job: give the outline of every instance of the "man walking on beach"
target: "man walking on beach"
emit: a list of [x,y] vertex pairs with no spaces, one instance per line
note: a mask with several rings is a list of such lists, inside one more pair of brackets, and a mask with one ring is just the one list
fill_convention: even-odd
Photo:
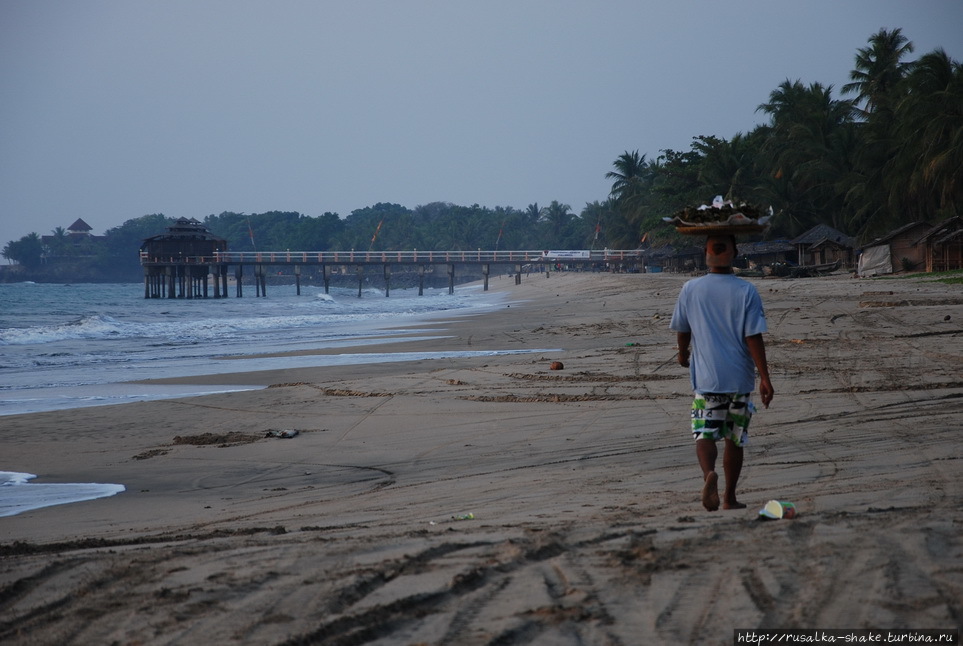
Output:
[[757,370],[760,378],[759,392],[762,403],[767,408],[775,393],[769,377],[763,334],[767,329],[762,303],[754,285],[733,275],[732,264],[737,252],[735,237],[730,235],[709,236],[706,242],[706,258],[709,274],[684,283],[675,307],[670,326],[677,334],[680,366],[689,367],[694,396],[692,407],[692,432],[696,442],[696,453],[703,475],[702,504],[709,512],[719,509],[718,477],[715,468],[718,440],[724,440],[723,471],[726,479],[722,506],[726,509],[746,508],[736,497],[736,487],[743,463],[743,448],[748,440],[748,426],[754,409],[751,400]]

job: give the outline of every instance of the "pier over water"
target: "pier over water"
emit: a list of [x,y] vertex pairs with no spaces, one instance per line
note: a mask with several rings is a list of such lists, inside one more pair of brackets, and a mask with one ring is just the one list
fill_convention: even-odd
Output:
[[207,298],[212,293],[214,298],[228,297],[228,278],[233,267],[236,296],[241,298],[246,267],[252,275],[257,297],[266,295],[266,277],[279,268],[293,268],[299,295],[301,271],[305,267],[320,268],[326,294],[329,290],[333,273],[358,275],[360,297],[365,274],[373,269],[385,278],[385,296],[390,296],[390,279],[394,268],[417,272],[419,281],[419,295],[423,295],[425,275],[436,267],[444,267],[448,277],[449,293],[453,293],[457,265],[481,268],[486,292],[492,267],[510,267],[516,284],[520,284],[523,271],[548,272],[558,266],[582,268],[619,266],[624,269],[638,268],[642,261],[639,250],[559,251],[412,251],[301,251],[255,252],[215,251],[207,255],[179,255],[157,256],[142,250],[141,259],[145,277],[145,298]]
[[228,279],[233,267],[236,297],[242,297],[245,268],[252,274],[257,296],[266,296],[266,277],[280,267],[293,268],[299,296],[302,267],[320,268],[325,292],[329,292],[332,274],[357,274],[360,298],[367,270],[374,268],[385,278],[385,296],[390,296],[390,279],[394,268],[418,274],[419,295],[423,295],[425,275],[436,267],[444,267],[448,276],[449,293],[454,293],[456,266],[473,266],[481,269],[486,292],[492,267],[510,267],[516,284],[520,284],[523,270],[549,272],[554,266],[638,269],[643,259],[639,250],[482,251],[275,251],[228,251],[226,240],[214,236],[199,221],[181,218],[163,234],[146,239],[141,247],[140,258],[145,280],[145,298],[220,298],[228,296]]

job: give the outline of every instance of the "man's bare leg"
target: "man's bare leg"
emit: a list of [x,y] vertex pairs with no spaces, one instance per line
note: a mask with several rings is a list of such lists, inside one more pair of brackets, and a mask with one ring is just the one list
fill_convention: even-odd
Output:
[[741,509],[746,507],[746,504],[737,501],[736,496],[736,486],[742,470],[744,451],[743,447],[735,445],[730,439],[726,439],[723,460],[723,465],[725,477],[725,488],[723,504],[723,509]]
[[700,438],[696,443],[697,458],[703,473],[704,483],[702,490],[702,504],[709,512],[718,510],[720,503],[718,491],[718,477],[715,471],[715,464],[718,453],[715,441]]

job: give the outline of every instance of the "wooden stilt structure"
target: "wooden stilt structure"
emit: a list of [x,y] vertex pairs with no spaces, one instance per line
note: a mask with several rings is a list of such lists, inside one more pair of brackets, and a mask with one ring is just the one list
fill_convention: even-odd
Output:
[[[447,271],[448,294],[454,294],[457,265],[478,267],[481,271],[484,291],[488,291],[492,265],[511,266],[516,286],[521,284],[523,270],[529,273],[544,271],[548,276],[557,258],[551,259],[550,252],[532,251],[463,251],[428,252],[424,251],[312,252],[228,252],[226,241],[213,235],[197,220],[179,219],[166,233],[146,239],[141,247],[141,262],[144,272],[144,298],[228,298],[228,274],[233,266],[236,298],[242,298],[245,267],[249,267],[254,278],[256,297],[266,297],[267,273],[278,267],[289,267],[294,276],[297,294],[301,295],[301,279],[304,266],[319,267],[325,293],[329,294],[333,272],[348,274],[352,267],[358,282],[358,298],[363,296],[367,266],[381,266],[385,287],[385,297],[390,296],[395,265],[417,273],[418,295],[424,295],[426,274],[443,264]],[[585,251],[565,257],[564,264],[573,269],[613,266],[643,268],[643,259],[641,250],[617,251],[607,249],[603,251]]]

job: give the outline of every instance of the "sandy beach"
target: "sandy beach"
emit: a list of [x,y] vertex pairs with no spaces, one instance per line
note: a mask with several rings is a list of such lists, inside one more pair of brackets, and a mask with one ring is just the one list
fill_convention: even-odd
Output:
[[[669,317],[685,275],[554,273],[491,281],[511,298],[493,314],[436,322],[439,340],[363,347],[367,351],[558,349],[541,353],[216,375],[211,382],[268,386],[259,391],[2,417],[3,468],[38,474],[37,482],[100,482],[126,485],[121,495],[0,518],[0,642],[7,644],[491,644],[732,644],[734,628],[959,628],[963,622],[963,455],[958,408],[963,402],[963,289],[922,277],[858,280],[846,275],[801,279],[754,279],[767,309],[766,340],[776,399],[753,419],[739,494],[748,509],[708,512],[700,506],[701,478],[687,424],[691,395],[687,371],[677,365]],[[770,498],[795,502],[799,515],[792,520],[762,521],[757,512]]]

